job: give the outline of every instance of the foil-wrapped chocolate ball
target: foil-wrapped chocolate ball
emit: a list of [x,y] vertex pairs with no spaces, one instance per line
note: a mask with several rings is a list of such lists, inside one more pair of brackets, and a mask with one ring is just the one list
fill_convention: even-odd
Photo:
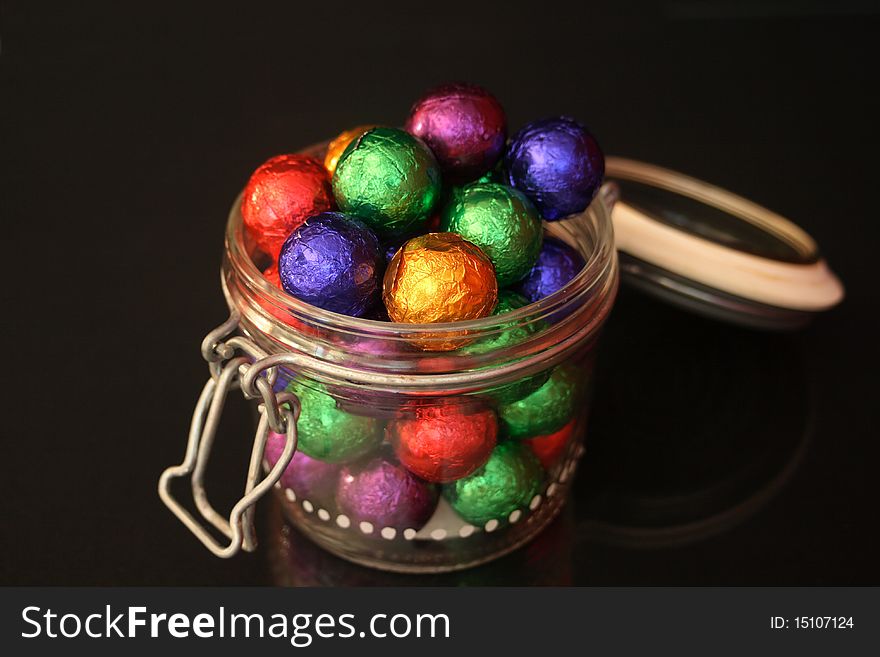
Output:
[[352,316],[361,316],[377,303],[379,296],[379,279],[383,266],[378,240],[369,228],[355,217],[336,212],[326,212],[310,218],[290,234],[282,247],[278,261],[279,274],[284,291],[301,300],[324,309]]
[[309,217],[334,208],[335,204],[327,171],[319,161],[311,157],[299,154],[286,154],[271,158],[258,167],[249,179],[242,196],[241,209],[244,225],[260,250],[276,258],[287,236]]
[[[296,451],[292,459],[282,475],[281,482],[282,486],[292,490],[296,498],[302,501],[310,501],[314,506],[324,508],[332,508],[335,501],[335,491],[341,466],[311,458],[301,451]],[[283,450],[286,439],[286,435],[270,432],[265,449],[265,457],[271,468],[276,464]]]
[[472,408],[467,405],[446,402],[416,407],[413,416],[390,423],[387,430],[387,435],[400,462],[409,470],[421,478],[431,482],[442,483],[454,481],[468,475],[485,463],[496,443],[498,426],[495,414],[491,409]]
[[329,143],[324,160],[324,165],[330,176],[332,177],[342,154],[351,142],[376,126],[372,125],[361,125],[342,132]]
[[497,301],[497,284],[493,266],[487,256],[476,246],[453,233],[430,233],[408,240],[396,253],[389,264],[383,281],[383,298],[391,321],[406,323],[436,323],[476,319],[490,315]]
[[485,89],[476,85],[461,83],[448,83],[430,90],[413,105],[405,126],[407,131],[421,138],[431,148],[444,172],[453,180],[461,181],[472,179],[488,171],[498,160],[504,148],[507,130],[505,113],[497,99]]
[[294,393],[300,401],[301,411],[297,424],[298,436],[298,450],[313,458],[330,463],[341,463],[353,461],[366,455],[375,450],[383,442],[384,432],[383,423],[375,418],[352,414],[338,408],[335,399],[327,393],[323,385],[313,382],[305,383],[295,379],[286,389]]
[[526,276],[517,286],[517,290],[530,302],[534,302],[552,294],[565,286],[584,268],[585,262],[580,253],[566,243],[554,238],[546,237],[535,264]]
[[425,226],[441,191],[441,177],[439,167],[432,153],[422,141],[403,130],[379,127],[368,131],[350,143],[340,158],[332,179],[333,192],[340,209],[358,216],[383,239],[405,236],[417,232]]
[[512,403],[501,405],[498,410],[503,435],[508,438],[521,439],[554,433],[560,429],[572,419],[579,399],[580,381],[581,377],[576,367],[568,365],[560,365],[553,370],[550,376],[542,386],[527,396]]
[[520,442],[502,442],[495,447],[487,463],[469,476],[444,486],[444,495],[454,510],[467,522],[480,526],[491,520],[505,520],[511,512],[519,508],[527,507],[532,499],[538,492],[544,476],[543,470],[537,458],[527,446]]
[[435,511],[439,497],[436,487],[418,478],[400,465],[382,456],[378,456],[365,462],[345,467],[339,477],[336,498],[340,510],[348,516],[352,524],[365,533],[388,537],[386,530],[391,529],[400,532],[410,529],[418,530],[427,523]]
[[543,234],[540,217],[532,204],[521,192],[508,186],[496,183],[473,183],[456,190],[441,216],[441,230],[456,233],[477,246],[487,255],[494,265],[499,287],[505,287],[523,278],[531,269],[537,258],[541,247]]
[[565,451],[574,433],[574,429],[576,424],[576,420],[571,420],[559,430],[551,434],[538,436],[522,441],[528,445],[538,458],[545,469],[549,470],[559,459]]
[[594,136],[581,124],[569,117],[558,117],[534,122],[524,127],[512,138],[505,155],[505,165],[509,183],[526,194],[533,201],[545,220],[552,221],[583,211],[591,202],[601,185],[604,174],[604,156]]

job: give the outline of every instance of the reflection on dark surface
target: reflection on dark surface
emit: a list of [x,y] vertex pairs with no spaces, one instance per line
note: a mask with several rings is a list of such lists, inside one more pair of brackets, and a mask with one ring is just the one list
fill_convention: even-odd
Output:
[[750,331],[688,314],[624,288],[603,341],[597,369],[597,383],[585,454],[574,488],[579,537],[647,547],[676,541],[695,540],[744,519],[774,494],[795,470],[811,429],[809,394],[798,335]]
[[433,575],[412,575],[380,571],[348,562],[318,547],[296,529],[283,521],[279,503],[273,499],[268,530],[268,550],[273,584],[285,586],[492,586],[510,585],[533,586],[572,586],[573,543],[572,538],[572,508],[567,504],[558,517],[535,539],[512,553],[487,564],[458,572]]
[[593,409],[585,449],[571,498],[560,517],[534,541],[512,554],[481,567],[457,573],[429,576],[390,574],[355,565],[329,554],[283,523],[277,507],[270,510],[269,542],[274,582],[296,586],[423,585],[586,585],[600,579],[590,555],[601,546],[622,550],[625,562],[628,548],[657,549],[689,544],[720,534],[751,517],[781,489],[795,471],[811,431],[809,391],[797,335],[756,332],[693,316],[624,288],[617,303],[600,349]]

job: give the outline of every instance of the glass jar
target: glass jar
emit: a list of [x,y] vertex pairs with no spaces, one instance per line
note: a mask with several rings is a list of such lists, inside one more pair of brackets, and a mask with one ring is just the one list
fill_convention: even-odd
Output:
[[[273,264],[249,242],[236,200],[228,220],[222,285],[232,316],[206,337],[201,350],[212,371],[195,411],[185,461],[162,474],[160,497],[214,554],[225,557],[255,547],[251,506],[274,486],[285,516],[313,542],[352,562],[399,572],[441,572],[467,568],[501,556],[532,538],[557,515],[566,497],[585,434],[597,338],[615,300],[619,273],[633,288],[691,312],[755,329],[791,330],[839,304],[845,292],[810,236],[786,219],[739,196],[689,176],[646,163],[612,157],[606,159],[607,182],[589,208],[581,214],[544,225],[545,237],[565,242],[583,255],[586,265],[565,287],[540,301],[476,321],[428,325],[408,325],[348,317],[319,309],[285,295],[261,273]],[[226,520],[209,504],[202,480],[226,394],[235,387],[263,403],[244,494]],[[190,476],[195,503],[202,517],[230,540],[223,546],[169,493],[172,478]],[[321,159],[324,145],[305,151]]]
[[[535,536],[560,512],[582,447],[597,337],[612,307],[619,281],[610,212],[615,190],[606,186],[586,211],[562,221],[544,224],[545,235],[566,242],[582,255],[587,264],[575,278],[553,295],[503,314],[472,321],[427,325],[400,324],[345,316],[317,308],[286,295],[260,273],[273,263],[256,249],[243,225],[238,197],[231,210],[226,233],[221,285],[233,317],[206,338],[202,353],[212,363],[213,390],[200,399],[190,436],[189,461],[164,478],[159,491],[172,509],[217,555],[228,556],[238,548],[253,549],[250,504],[273,486],[287,518],[317,544],[352,562],[400,572],[440,572],[467,568],[506,554]],[[237,384],[250,397],[262,397],[262,416],[254,449],[268,475],[259,484],[253,458],[246,493],[227,522],[209,505],[200,483],[223,402],[212,401]],[[169,497],[167,479],[192,473],[194,497],[203,516],[232,540],[225,549],[208,539],[198,522]],[[288,428],[297,410],[296,430],[274,435],[268,428]],[[323,144],[305,152],[323,158]]]

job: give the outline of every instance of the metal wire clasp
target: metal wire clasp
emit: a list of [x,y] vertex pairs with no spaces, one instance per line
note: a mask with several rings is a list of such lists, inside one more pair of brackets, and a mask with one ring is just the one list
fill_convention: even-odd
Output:
[[[256,548],[256,540],[253,525],[253,505],[279,480],[294,454],[297,446],[297,421],[300,409],[299,402],[293,394],[286,392],[276,395],[272,386],[275,368],[267,368],[247,378],[251,388],[241,387],[241,379],[252,368],[251,359],[262,359],[267,355],[251,341],[237,335],[222,343],[222,339],[237,329],[238,317],[233,313],[228,321],[207,335],[202,346],[202,354],[209,363],[211,375],[204,386],[193,413],[184,460],[181,464],[167,468],[159,478],[158,493],[163,502],[215,556],[228,559],[242,549],[249,552]],[[204,476],[228,392],[239,386],[246,398],[263,398],[259,408],[260,418],[254,439],[243,496],[233,507],[228,519],[217,512],[208,500],[204,484]],[[189,476],[195,505],[203,519],[229,539],[226,545],[219,543],[206,526],[202,524],[171,495],[170,488],[172,480]],[[287,437],[281,456],[265,477],[258,482],[265,447],[270,429]],[[247,356],[234,356],[239,350]]]

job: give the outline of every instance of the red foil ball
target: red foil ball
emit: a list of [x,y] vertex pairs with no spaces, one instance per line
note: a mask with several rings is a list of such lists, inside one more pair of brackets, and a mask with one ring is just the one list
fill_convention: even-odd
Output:
[[400,462],[410,471],[425,480],[437,483],[446,483],[460,479],[472,473],[487,461],[497,441],[498,425],[494,411],[448,403],[438,405],[416,407],[414,416],[390,423],[387,430],[389,439]]
[[462,181],[475,178],[492,168],[499,158],[505,146],[507,131],[505,113],[497,99],[486,90],[476,85],[457,83],[448,83],[430,90],[413,105],[405,127],[407,131],[425,141],[434,153],[444,172],[454,181]]
[[286,154],[271,158],[258,167],[249,179],[243,195],[241,209],[244,223],[259,249],[276,259],[283,243],[290,233],[311,216],[334,209],[335,204],[328,174],[322,163],[314,158],[299,154]]
[[545,469],[549,470],[558,460],[566,448],[573,434],[576,420],[572,420],[560,429],[554,433],[535,437],[524,441],[538,458]]

